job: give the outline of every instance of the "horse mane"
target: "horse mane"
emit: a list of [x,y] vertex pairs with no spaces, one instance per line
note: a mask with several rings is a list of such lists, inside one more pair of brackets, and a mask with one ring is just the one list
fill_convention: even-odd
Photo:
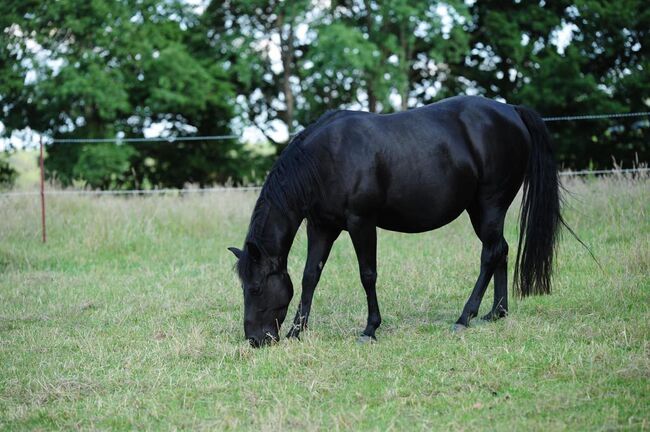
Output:
[[[308,215],[312,201],[322,193],[322,182],[318,172],[318,167],[316,159],[301,147],[301,143],[314,131],[332,120],[343,111],[339,110],[330,110],[295,136],[290,142],[273,165],[264,183],[252,214],[248,233],[246,237],[246,243],[254,243],[263,251],[264,240],[262,234],[269,212],[269,204],[275,206],[281,213],[294,212],[304,217]],[[247,253],[238,260],[237,269],[240,279],[244,279],[250,272],[250,259]]]

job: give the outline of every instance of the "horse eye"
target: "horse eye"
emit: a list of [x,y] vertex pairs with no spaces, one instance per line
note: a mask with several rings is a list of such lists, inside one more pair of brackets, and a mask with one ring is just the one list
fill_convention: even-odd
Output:
[[262,284],[260,283],[255,283],[257,284],[253,284],[249,285],[248,291],[252,294],[254,295],[258,295],[261,294],[262,290]]

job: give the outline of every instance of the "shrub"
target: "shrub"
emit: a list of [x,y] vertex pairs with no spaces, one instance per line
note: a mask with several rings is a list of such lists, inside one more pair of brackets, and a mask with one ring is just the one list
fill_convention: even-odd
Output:
[[130,159],[137,154],[136,150],[132,147],[128,145],[116,145],[112,143],[99,143],[101,144],[86,145],[82,148],[77,161],[73,168],[73,174],[74,178],[82,180],[89,186],[94,189],[116,189],[123,185],[127,177],[132,176],[130,170],[131,164]]
[[14,185],[18,174],[16,170],[12,167],[7,159],[6,154],[0,154],[0,189],[11,189]]

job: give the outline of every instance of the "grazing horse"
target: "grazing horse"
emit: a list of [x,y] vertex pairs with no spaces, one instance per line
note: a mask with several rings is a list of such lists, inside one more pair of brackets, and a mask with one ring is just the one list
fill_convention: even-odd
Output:
[[503,234],[506,212],[523,183],[519,244],[515,266],[515,292],[521,296],[549,293],[556,233],[561,222],[558,173],[548,132],[541,117],[529,108],[501,103],[480,97],[458,96],[416,109],[387,115],[350,111],[330,111],[294,138],[280,156],[268,175],[254,209],[243,249],[229,248],[238,259],[237,270],[242,282],[245,306],[244,329],[246,338],[256,347],[276,340],[293,294],[293,287],[287,271],[287,257],[300,223],[307,218],[308,253],[302,281],[302,296],[288,337],[298,337],[308,322],[314,292],[333,244],[343,229],[349,232],[357,257],[361,282],[366,293],[368,308],[367,325],[360,340],[373,340],[381,319],[376,293],[377,266],[376,262],[377,228],[408,233],[430,231],[450,223],[464,211],[468,212],[474,231],[482,243],[479,276],[454,328],[465,328],[476,315],[489,282],[494,276],[494,301],[491,310],[483,319],[494,320],[506,316],[508,310],[507,273],[508,246]]

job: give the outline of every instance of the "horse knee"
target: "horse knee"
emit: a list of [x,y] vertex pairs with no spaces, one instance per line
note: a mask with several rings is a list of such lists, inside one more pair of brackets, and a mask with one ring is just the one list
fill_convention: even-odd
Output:
[[313,270],[305,270],[303,274],[302,282],[302,286],[304,287],[308,287],[315,286],[318,282],[320,277],[321,271],[317,269]]
[[374,287],[376,283],[377,275],[376,271],[363,271],[365,272],[361,272],[360,276],[363,287],[367,289],[371,287]]

